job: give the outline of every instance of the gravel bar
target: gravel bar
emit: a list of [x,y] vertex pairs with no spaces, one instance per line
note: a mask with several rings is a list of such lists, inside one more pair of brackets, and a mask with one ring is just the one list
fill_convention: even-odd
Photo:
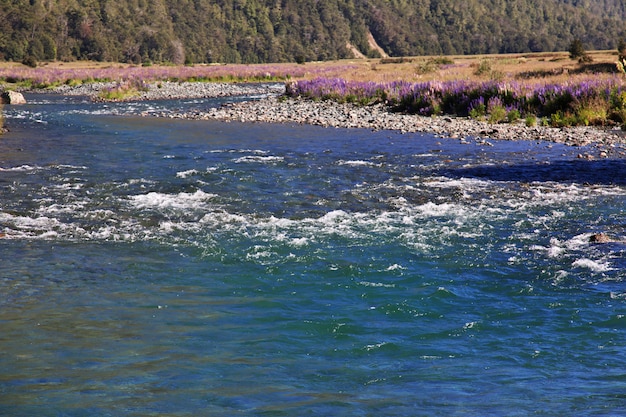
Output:
[[[189,119],[272,123],[307,124],[338,128],[362,128],[376,131],[385,130],[432,133],[443,138],[455,138],[461,141],[474,142],[490,145],[493,140],[523,140],[546,141],[586,148],[578,157],[590,159],[614,156],[626,156],[626,135],[620,128],[580,127],[557,128],[542,126],[526,126],[524,122],[493,124],[465,117],[440,116],[430,117],[394,112],[384,104],[365,106],[327,101],[318,101],[301,98],[287,98],[282,95],[286,89],[282,83],[250,83],[244,84],[192,82],[159,82],[147,84],[147,89],[131,100],[148,100],[248,96],[255,99],[234,103],[228,103],[218,108],[210,108],[183,113],[167,112],[144,114],[150,116]],[[101,89],[115,87],[116,83],[90,83],[78,86],[61,86],[53,91],[66,95],[86,95],[98,99]]]
[[[145,90],[139,91],[139,94],[128,98],[127,101],[144,100],[158,100],[196,98],[227,97],[234,96],[258,96],[282,94],[285,90],[284,85],[280,83],[219,83],[197,82],[164,82],[145,83]],[[71,95],[88,96],[96,100],[101,100],[99,96],[103,90],[116,88],[120,84],[115,82],[96,82],[74,86],[62,85],[50,91],[60,94]]]
[[392,112],[386,105],[359,106],[351,104],[343,104],[305,99],[277,97],[269,97],[264,99],[227,104],[219,108],[209,109],[203,112],[178,114],[174,113],[164,114],[160,116],[178,118],[251,122],[308,124],[339,128],[363,128],[373,130],[391,130],[403,132],[417,132],[432,133],[443,138],[455,138],[462,141],[492,145],[491,140],[524,140],[547,141],[580,147],[593,145],[578,157],[592,159],[596,157],[621,156],[626,155],[626,138],[622,129],[603,129],[595,127],[580,127],[558,128],[539,126],[527,127],[523,121],[513,123],[493,124],[465,117],[456,117],[442,116],[430,117]]

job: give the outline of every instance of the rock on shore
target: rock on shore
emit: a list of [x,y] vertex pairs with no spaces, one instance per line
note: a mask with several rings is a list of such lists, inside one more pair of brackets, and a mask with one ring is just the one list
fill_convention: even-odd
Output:
[[22,94],[22,93],[14,91],[6,91],[1,93],[0,96],[0,103],[3,104],[24,104],[27,102]]

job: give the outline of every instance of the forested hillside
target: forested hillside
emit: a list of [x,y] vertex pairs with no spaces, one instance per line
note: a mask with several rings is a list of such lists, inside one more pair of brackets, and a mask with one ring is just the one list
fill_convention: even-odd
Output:
[[496,53],[566,50],[574,38],[579,38],[587,49],[613,49],[625,35],[626,1],[620,0],[264,0],[0,0],[0,60],[21,61],[27,58],[38,60],[91,60],[139,63],[147,61],[181,63],[210,63],[214,62],[245,63],[325,60],[352,57],[348,43],[370,57],[378,55],[368,44],[367,36],[370,31],[379,45],[391,56]]

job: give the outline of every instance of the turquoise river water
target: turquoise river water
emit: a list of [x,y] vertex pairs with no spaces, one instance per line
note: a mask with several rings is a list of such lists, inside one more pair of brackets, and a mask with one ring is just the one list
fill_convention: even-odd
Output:
[[622,159],[582,160],[575,157],[582,150],[543,142],[491,142],[494,146],[427,135],[283,125],[188,121],[134,116],[139,112],[157,109],[217,106],[220,99],[97,105],[81,98],[33,95],[26,106],[4,106],[7,132],[0,142],[0,416],[626,416],[626,243],[590,244],[590,235],[601,231],[617,237],[626,235],[626,161]]

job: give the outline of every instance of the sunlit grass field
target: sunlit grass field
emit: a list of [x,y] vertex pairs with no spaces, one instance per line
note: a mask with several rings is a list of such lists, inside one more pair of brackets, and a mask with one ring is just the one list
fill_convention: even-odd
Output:
[[471,81],[518,79],[555,82],[565,82],[573,79],[586,77],[597,69],[606,72],[617,60],[617,51],[591,51],[590,55],[594,62],[586,65],[587,71],[575,60],[570,59],[568,52],[491,55],[414,57],[371,59],[356,59],[322,62],[262,64],[245,65],[241,64],[220,64],[184,66],[159,65],[141,66],[117,63],[107,63],[87,61],[39,63],[35,69],[19,63],[0,62],[0,82],[28,80],[34,83],[50,84],[102,80],[116,81],[139,77],[147,82],[156,80],[243,81],[281,80],[288,79],[296,80],[323,77],[337,77],[347,80],[380,82],[405,81],[412,82],[460,80]]

